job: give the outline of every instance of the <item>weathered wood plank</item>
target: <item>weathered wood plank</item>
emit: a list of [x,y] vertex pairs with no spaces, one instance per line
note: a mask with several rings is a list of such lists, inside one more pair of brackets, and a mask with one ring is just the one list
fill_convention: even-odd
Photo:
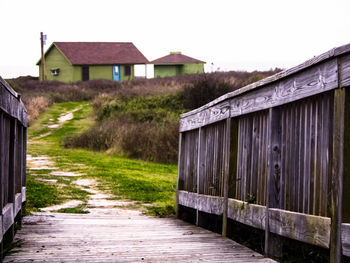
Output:
[[27,118],[26,114],[27,112],[22,101],[21,100],[19,94],[17,94],[0,76],[0,110],[17,119],[21,122],[23,126],[27,127]]
[[23,186],[21,192],[22,199],[22,203],[25,202],[26,202],[26,186]]
[[327,248],[329,247],[330,235],[330,226],[331,222],[330,218],[310,215],[278,209],[272,208],[269,211],[269,228],[271,232],[276,234],[307,243]]
[[220,102],[239,95],[250,91],[255,89],[278,81],[295,74],[301,73],[306,69],[326,61],[343,54],[350,53],[350,45],[348,44],[343,46],[332,49],[318,56],[316,56],[295,67],[285,70],[274,75],[266,78],[257,82],[250,84],[240,89],[224,95],[213,101],[199,108],[187,113],[181,115],[182,117],[186,117],[192,115],[212,106]]
[[[180,158],[178,158],[178,172],[177,176],[176,193],[176,218],[179,218],[179,180],[183,173],[183,160]],[[182,152],[182,133],[180,133],[179,136],[179,140],[178,151],[180,155]],[[24,191],[23,190],[24,187],[22,187],[22,197],[22,202],[25,202],[26,198],[25,194],[24,196],[23,194]],[[24,197],[23,199],[23,195]],[[183,157],[183,154],[182,155]]]
[[224,191],[223,189],[224,194],[223,213],[222,235],[223,236],[225,237],[227,233],[227,227],[228,207],[228,203],[229,183],[229,179],[230,173],[229,175],[230,169],[230,148],[231,122],[231,118],[226,119],[225,141],[224,139],[224,167],[223,171],[224,175],[223,185]]
[[17,238],[23,241],[18,253],[6,256],[3,262],[40,262],[44,259],[49,262],[185,262],[274,262],[273,260],[264,258],[259,254],[231,240],[199,227],[194,226],[179,220],[168,218],[161,218],[147,217],[133,214],[125,217],[119,210],[116,214],[104,215],[88,214],[84,215],[60,214],[47,214],[39,213],[25,218],[22,229],[18,231]]
[[246,202],[240,200],[232,199],[228,199],[228,218],[232,219],[241,223],[260,229],[265,229],[266,211],[266,207],[264,206],[254,204],[250,204]]
[[15,196],[14,209],[14,216],[15,218],[20,210],[21,210],[22,206],[22,195],[21,193],[17,193]]
[[233,117],[281,105],[337,88],[338,87],[337,70],[337,60],[334,59],[304,70],[299,74],[288,77],[290,78],[282,79],[278,82],[269,84],[242,94],[238,94],[225,98],[227,101],[220,101],[210,107],[207,106],[200,111],[182,116],[180,123],[180,130],[181,132],[193,129],[213,123],[227,118],[228,110],[230,107],[230,115]]
[[202,212],[204,212],[219,215],[223,213],[223,197],[219,197],[200,194],[183,191],[179,191],[179,204],[190,208],[197,209]]
[[[2,221],[3,216],[1,214],[0,217],[0,244],[2,242],[3,238],[3,233],[4,235],[3,230],[3,219]],[[1,253],[3,252],[1,251],[0,251]]]
[[223,214],[223,197],[212,196],[202,195],[198,195],[198,202],[197,204],[198,208],[196,208],[200,211],[213,214],[219,215]]
[[[330,216],[332,221],[331,228],[330,255],[330,262],[341,262],[341,233],[342,215],[343,171],[343,164],[344,126],[345,98],[345,89],[340,88],[334,91],[334,100],[333,123],[333,152],[331,181],[331,185]],[[341,79],[341,73],[342,72],[338,71],[339,79]]]
[[343,255],[350,257],[350,224],[348,223],[343,223],[342,226],[342,251]]
[[13,203],[8,203],[2,210],[3,219],[3,223],[2,228],[3,233],[7,233],[5,232],[12,226],[14,222],[14,218]]
[[198,208],[197,193],[190,192],[179,190],[178,193],[178,201],[179,205],[185,206],[191,208],[196,209]]

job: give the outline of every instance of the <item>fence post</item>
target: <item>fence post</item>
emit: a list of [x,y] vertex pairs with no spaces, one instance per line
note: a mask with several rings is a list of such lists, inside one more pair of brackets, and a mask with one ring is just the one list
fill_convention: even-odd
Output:
[[270,108],[269,113],[269,121],[268,152],[268,165],[266,191],[266,202],[265,235],[265,256],[281,257],[282,253],[282,245],[279,238],[272,236],[269,230],[270,229],[269,224],[269,208],[281,208],[280,198],[281,192],[281,181],[283,178],[281,175],[281,130],[280,113],[279,109],[274,108]]
[[224,183],[223,181],[224,187],[224,193],[223,212],[222,233],[222,237],[226,237],[227,233],[227,223],[228,203],[229,177],[230,165],[229,167],[230,161],[230,149],[231,149],[230,145],[231,125],[231,118],[229,113],[229,118],[226,119],[226,134],[224,144]]
[[330,263],[336,263],[341,262],[342,254],[342,242],[341,238],[342,216],[342,205],[343,183],[343,168],[344,124],[345,100],[345,90],[341,86],[341,71],[340,62],[338,59],[338,89],[334,90],[334,99],[333,122],[333,148],[331,182],[330,210],[331,224],[330,247]]
[[[182,151],[182,133],[181,131],[179,135],[179,139],[178,152],[179,150],[178,157],[178,170],[177,181],[176,198],[176,218],[179,218],[180,214],[179,213],[179,181],[181,173],[182,172],[180,168],[182,167],[181,161]],[[24,133],[24,141],[26,141],[26,130]]]
[[3,114],[4,113],[0,112],[0,214],[1,218],[0,231],[1,237],[0,242],[1,240],[0,251],[0,262],[2,261],[3,255],[3,234],[4,236],[3,229],[3,167],[2,163],[3,149],[3,124]]
[[199,218],[198,199],[199,201],[198,196],[200,192],[200,177],[202,173],[203,169],[203,165],[204,165],[202,161],[203,155],[202,156],[203,144],[203,132],[202,127],[200,127],[198,133],[198,142],[197,169],[197,175],[196,173],[197,179],[197,185],[196,189],[197,195],[197,199],[196,218],[196,225],[199,226]]

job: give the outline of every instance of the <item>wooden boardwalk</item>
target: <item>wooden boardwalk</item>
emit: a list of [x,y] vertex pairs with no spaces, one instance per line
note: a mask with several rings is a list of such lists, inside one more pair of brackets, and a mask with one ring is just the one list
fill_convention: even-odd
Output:
[[112,208],[114,209],[91,209],[91,214],[36,213],[23,219],[23,228],[16,234],[16,239],[21,245],[15,249],[14,254],[5,257],[4,262],[275,262],[227,238],[223,238],[217,234],[176,219],[147,217],[136,211]]

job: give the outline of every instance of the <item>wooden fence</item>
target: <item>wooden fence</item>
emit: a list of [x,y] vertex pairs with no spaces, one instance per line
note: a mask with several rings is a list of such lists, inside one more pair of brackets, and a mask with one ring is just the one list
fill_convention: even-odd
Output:
[[273,248],[272,236],[278,235],[329,249],[331,262],[341,262],[343,255],[350,258],[350,197],[350,44],[329,51],[300,65],[225,95],[202,107],[182,115],[180,122],[178,185],[177,197],[178,217],[182,207],[196,209],[196,223],[200,220],[200,212],[223,216],[222,235],[226,235],[228,218],[252,227],[265,231],[265,254],[271,255]]
[[1,259],[3,255],[3,245],[11,242],[13,238],[15,230],[15,223],[20,224],[21,220],[22,205],[26,200],[25,176],[26,178],[26,144],[27,122],[27,112],[18,94],[0,77],[0,184],[1,188],[0,201],[1,214],[0,221]]

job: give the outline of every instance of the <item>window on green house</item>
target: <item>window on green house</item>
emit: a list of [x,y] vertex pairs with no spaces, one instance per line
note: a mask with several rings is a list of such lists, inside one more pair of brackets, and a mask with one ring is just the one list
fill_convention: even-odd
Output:
[[131,74],[131,66],[129,65],[127,65],[123,68],[125,68],[125,76],[130,76]]
[[60,69],[58,68],[54,68],[50,69],[50,71],[52,76],[56,76],[60,74],[59,73]]

